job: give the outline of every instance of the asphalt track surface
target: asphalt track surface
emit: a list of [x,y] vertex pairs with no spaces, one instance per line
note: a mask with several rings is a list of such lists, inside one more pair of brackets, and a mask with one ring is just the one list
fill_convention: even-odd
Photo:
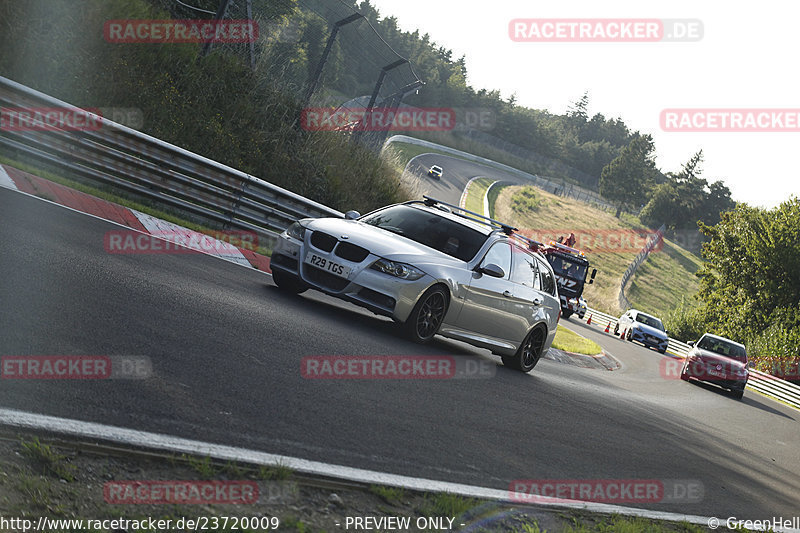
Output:
[[[202,254],[109,255],[103,249],[104,233],[119,226],[0,188],[0,355],[146,355],[153,362],[154,376],[143,380],[0,380],[0,407],[113,425],[391,473],[505,489],[513,480],[686,479],[702,482],[705,494],[699,503],[650,503],[637,505],[651,510],[752,519],[797,514],[800,487],[800,428],[797,411],[748,391],[740,402],[711,387],[664,378],[659,361],[667,357],[570,320],[569,327],[597,342],[624,364],[615,372],[579,368],[543,359],[530,375],[511,371],[487,351],[439,338],[425,347],[404,340],[393,322],[313,291],[294,297],[277,290],[269,275]],[[301,377],[301,358],[318,355],[447,355],[490,362],[496,370],[494,377],[468,380],[311,380]],[[445,181],[432,187],[457,187],[484,171],[467,162],[445,164]]]

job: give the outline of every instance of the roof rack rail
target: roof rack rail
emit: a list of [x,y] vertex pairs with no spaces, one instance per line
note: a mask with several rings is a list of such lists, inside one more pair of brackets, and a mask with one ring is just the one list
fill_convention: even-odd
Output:
[[434,207],[438,205],[442,205],[461,212],[455,214],[474,221],[494,227],[501,230],[507,235],[512,235],[518,229],[514,227],[491,218],[463,208],[459,206],[445,202],[423,195],[424,201],[417,200],[408,203],[422,203],[429,207]]
[[537,251],[545,245],[538,241],[529,238],[522,235],[518,233],[514,233],[513,237],[519,239],[528,244],[529,248],[535,251]]

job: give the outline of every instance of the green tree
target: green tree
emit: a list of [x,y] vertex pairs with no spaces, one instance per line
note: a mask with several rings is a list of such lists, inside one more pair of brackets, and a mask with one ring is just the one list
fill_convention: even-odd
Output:
[[599,191],[601,195],[617,205],[617,211],[615,216],[619,217],[621,210],[626,207],[633,208],[640,206],[647,200],[647,191],[653,185],[657,172],[654,161],[654,144],[650,134],[637,136],[622,150],[621,154],[604,167],[601,173],[599,184]]
[[666,181],[656,187],[649,201],[640,214],[642,222],[651,226],[666,225],[668,229],[687,229],[696,227],[697,222],[702,221],[708,225],[716,224],[720,219],[720,212],[727,211],[733,208],[735,203],[731,198],[730,191],[720,180],[709,185],[705,179],[701,178],[703,154],[701,149],[691,157],[683,166],[680,172],[667,174]]
[[709,324],[722,334],[741,341],[758,336],[771,324],[777,322],[790,329],[800,328],[800,314],[797,309],[800,304],[800,199],[794,197],[771,211],[738,203],[735,209],[722,214],[720,222],[713,227],[700,223],[701,231],[711,240],[702,247],[706,262],[698,273],[701,279],[699,295],[703,302],[704,313]]

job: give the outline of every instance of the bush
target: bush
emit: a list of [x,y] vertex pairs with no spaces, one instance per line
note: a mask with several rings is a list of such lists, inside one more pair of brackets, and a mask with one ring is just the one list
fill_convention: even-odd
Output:
[[540,206],[544,205],[544,200],[538,194],[535,188],[531,186],[526,186],[521,189],[512,195],[511,202],[511,208],[518,213],[534,212],[538,210]]
[[796,381],[800,378],[797,367],[800,363],[800,328],[793,324],[791,320],[785,320],[780,316],[787,313],[777,312],[773,322],[760,334],[750,339],[747,344],[748,355],[755,368],[773,375]]
[[664,325],[671,337],[684,342],[695,341],[708,331],[709,327],[700,309],[692,305],[683,297],[680,304],[666,315],[664,319]]

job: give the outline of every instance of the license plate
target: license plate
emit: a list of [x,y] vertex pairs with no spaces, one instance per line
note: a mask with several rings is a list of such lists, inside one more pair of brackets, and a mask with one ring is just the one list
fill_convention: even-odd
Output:
[[312,252],[308,252],[304,262],[330,273],[344,278],[348,278],[351,270],[349,267],[320,256]]
[[707,373],[712,376],[723,378],[725,377],[725,374],[722,372],[716,370],[708,369],[707,368]]

